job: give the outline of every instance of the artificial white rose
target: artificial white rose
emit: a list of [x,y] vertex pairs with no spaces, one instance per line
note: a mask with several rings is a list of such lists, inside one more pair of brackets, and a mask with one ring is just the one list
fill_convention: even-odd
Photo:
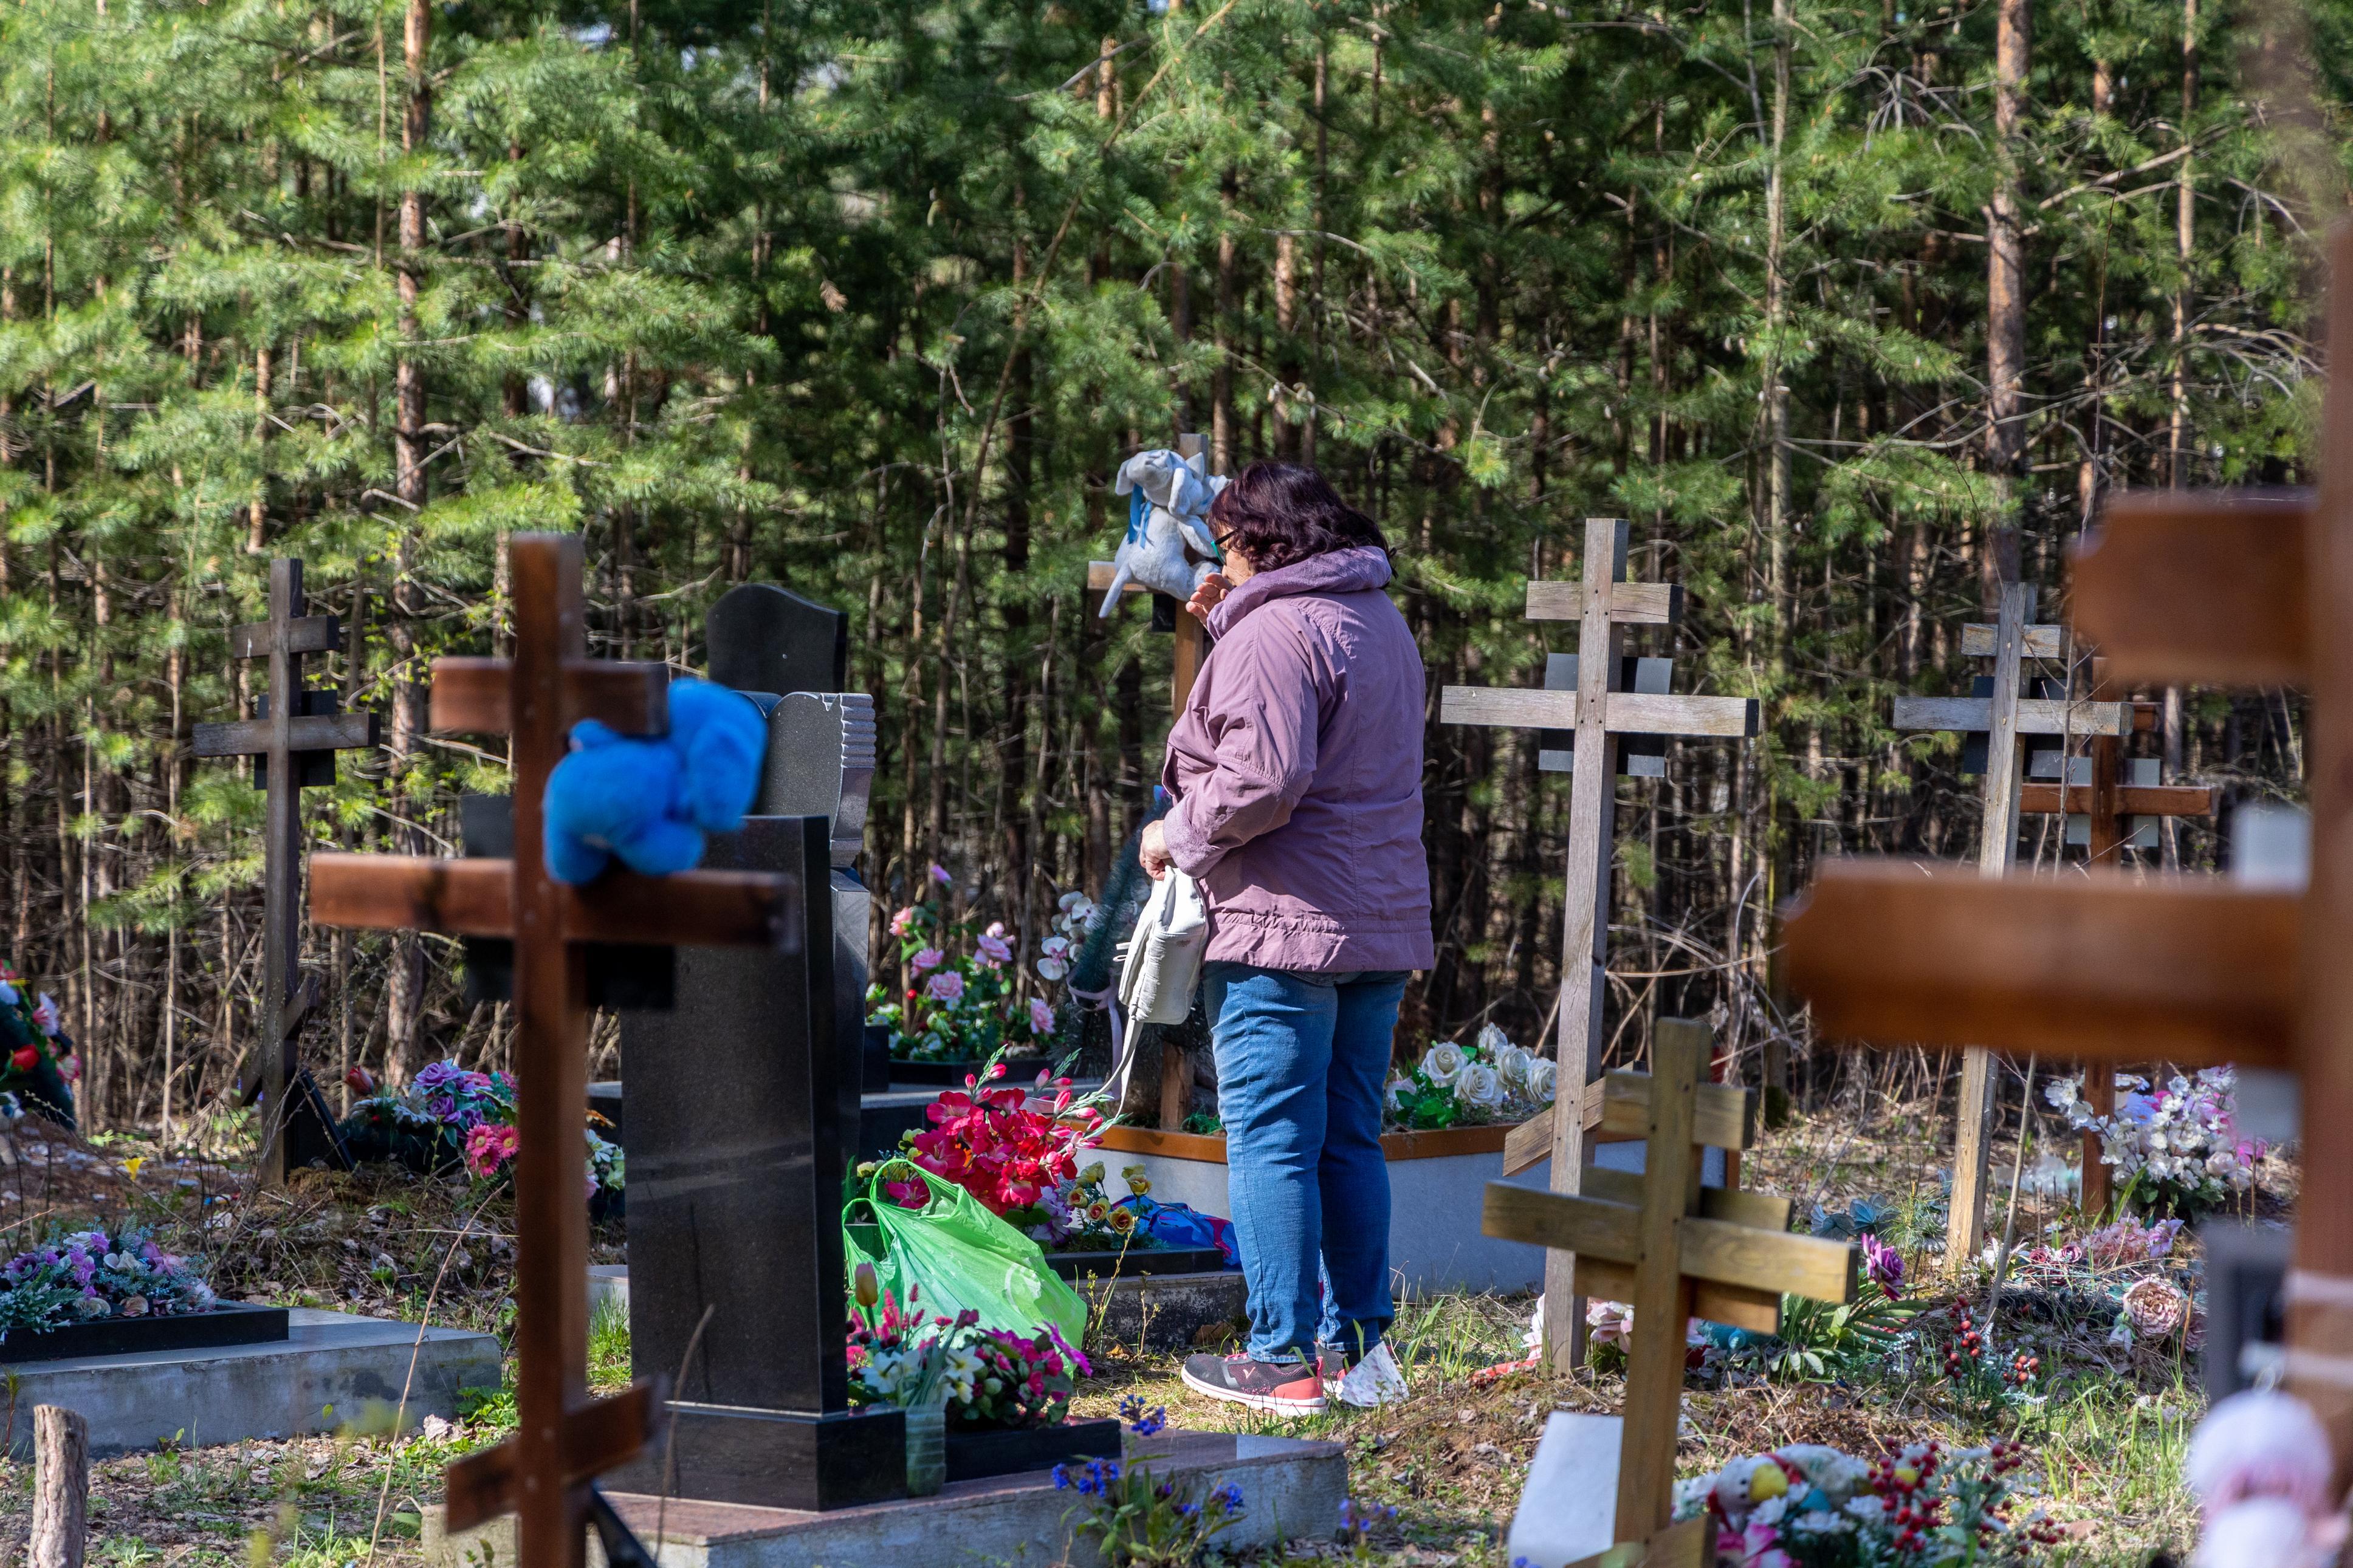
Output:
[[1508,1089],[1518,1091],[1525,1086],[1527,1069],[1533,1058],[1528,1052],[1508,1043],[1497,1052],[1494,1061],[1495,1069]]
[[1411,1079],[1401,1077],[1392,1079],[1386,1087],[1384,1100],[1386,1108],[1392,1112],[1398,1111],[1401,1106],[1404,1096],[1413,1091],[1415,1087]]
[[1452,1086],[1457,1099],[1466,1105],[1482,1111],[1491,1111],[1500,1107],[1504,1100],[1504,1090],[1499,1076],[1493,1068],[1482,1064],[1473,1063],[1460,1072]]
[[1476,1044],[1479,1051],[1492,1061],[1504,1050],[1510,1048],[1511,1043],[1505,1034],[1495,1025],[1490,1023],[1482,1026],[1476,1036]]
[[1468,1058],[1461,1047],[1451,1042],[1440,1042],[1430,1047],[1419,1065],[1419,1070],[1430,1083],[1442,1087],[1451,1085],[1468,1064]]
[[1556,1099],[1556,1064],[1549,1059],[1537,1058],[1530,1061],[1526,1067],[1524,1091],[1529,1100],[1540,1106],[1553,1104]]

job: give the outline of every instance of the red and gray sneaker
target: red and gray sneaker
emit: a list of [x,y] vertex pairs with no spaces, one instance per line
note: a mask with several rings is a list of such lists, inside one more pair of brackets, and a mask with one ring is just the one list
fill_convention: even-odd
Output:
[[1280,1415],[1303,1415],[1323,1414],[1327,1408],[1324,1383],[1317,1363],[1304,1362],[1277,1363],[1260,1361],[1242,1353],[1229,1356],[1201,1354],[1188,1357],[1181,1373],[1184,1384],[1208,1396]]

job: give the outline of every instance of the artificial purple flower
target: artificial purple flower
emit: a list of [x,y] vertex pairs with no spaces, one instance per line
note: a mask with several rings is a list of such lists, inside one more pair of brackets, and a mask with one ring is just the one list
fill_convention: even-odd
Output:
[[928,867],[928,875],[934,882],[943,887],[950,885],[953,879],[949,872],[935,862]]
[[428,1095],[452,1089],[462,1082],[468,1075],[452,1062],[442,1061],[430,1064],[419,1070],[415,1081],[417,1091]]
[[1866,1273],[1891,1300],[1900,1297],[1905,1273],[1904,1260],[1896,1250],[1884,1245],[1876,1235],[1866,1232],[1860,1237]]

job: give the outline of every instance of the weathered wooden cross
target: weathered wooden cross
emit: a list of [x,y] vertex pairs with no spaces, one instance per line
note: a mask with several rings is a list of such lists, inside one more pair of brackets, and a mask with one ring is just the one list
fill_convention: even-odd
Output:
[[1810,999],[1821,1032],[1872,1043],[1978,1041],[2077,1058],[2295,1068],[2303,1077],[2302,1189],[2287,1312],[2286,1382],[2319,1413],[2333,1439],[2341,1489],[2353,1452],[2353,229],[2334,237],[2327,363],[2348,374],[2329,380],[2320,447],[2327,458],[2317,493],[2126,492],[2109,502],[2101,531],[2078,547],[2073,564],[2075,617],[2126,682],[2232,687],[2305,686],[2309,695],[2307,772],[2312,837],[2310,885],[2299,894],[2179,875],[2132,881],[2117,871],[2014,883],[1974,882],[1906,865],[1833,865],[1795,906],[1786,927],[1788,979]]
[[[2033,584],[2005,584],[1996,625],[1964,627],[1963,653],[1993,658],[1994,669],[1987,694],[1962,698],[1902,696],[1894,699],[1893,726],[1899,731],[1959,731],[1984,739],[1983,802],[1978,854],[1978,874],[1992,879],[2004,875],[2012,864],[2022,803],[2020,744],[2025,736],[2121,736],[2134,721],[2131,704],[2021,696],[2025,658],[2056,660],[2065,656],[2065,636],[2060,626],[2032,624],[2036,594]],[[1994,1083],[1992,1053],[1978,1044],[1965,1047],[1946,1253],[1947,1269],[1956,1272],[1976,1255],[1983,1241]]]
[[[301,560],[278,557],[271,562],[269,620],[233,627],[229,637],[232,658],[267,660],[268,688],[261,714],[252,719],[195,726],[193,751],[199,757],[252,756],[267,797],[264,837],[264,987],[258,1041],[239,1076],[246,1099],[259,1097],[264,1106],[258,1178],[263,1184],[281,1184],[287,1169],[290,1104],[297,1100],[296,1039],[303,1019],[319,1003],[322,989],[315,974],[301,970],[302,829],[300,790],[334,784],[334,752],[379,744],[379,720],[372,712],[342,713],[334,691],[306,689],[301,660],[310,654],[336,651],[343,646],[339,616],[307,615]],[[304,1081],[302,1094],[316,1095]]]
[[[1661,736],[1746,739],[1759,731],[1759,705],[1756,700],[1622,690],[1621,627],[1630,625],[1672,626],[1682,619],[1683,592],[1678,585],[1625,581],[1630,527],[1623,520],[1588,519],[1580,581],[1527,583],[1526,618],[1579,622],[1576,690],[1448,687],[1441,691],[1440,721],[1568,731],[1573,763],[1567,837],[1561,993],[1557,1033],[1558,1103],[1579,1105],[1585,1086],[1598,1074],[1602,1049],[1615,795],[1621,736]],[[1548,1354],[1561,1366],[1573,1365],[1580,1348],[1582,1311],[1576,1298],[1577,1262],[1570,1253],[1556,1253],[1547,1259],[1544,1328]],[[1534,1124],[1523,1142],[1549,1131],[1552,1191],[1574,1194],[1585,1164],[1583,1117],[1549,1114]]]
[[1858,1254],[1848,1245],[1788,1233],[1789,1200],[1699,1184],[1701,1149],[1744,1150],[1753,1140],[1756,1101],[1746,1089],[1706,1081],[1712,1037],[1703,1023],[1667,1018],[1654,1027],[1651,1075],[1616,1071],[1606,1077],[1602,1125],[1648,1141],[1642,1175],[1588,1166],[1579,1195],[1538,1192],[1496,1181],[1486,1188],[1483,1226],[1486,1235],[1539,1244],[1573,1258],[1575,1285],[1560,1291],[1629,1301],[1634,1309],[1627,1370],[1614,1537],[1620,1543],[1648,1543],[1648,1553],[1589,1558],[1588,1564],[1678,1568],[1714,1563],[1712,1523],[1704,1517],[1670,1529],[1687,1320],[1694,1316],[1767,1333],[1778,1331],[1783,1293],[1842,1304],[1854,1296]]
[[667,725],[665,667],[588,659],[582,602],[583,548],[577,536],[525,532],[509,544],[516,631],[513,658],[438,658],[430,693],[435,730],[506,734],[511,738],[514,795],[512,859],[320,854],[311,864],[312,916],[326,925],[511,938],[520,1149],[516,1166],[518,1429],[514,1438],[455,1463],[448,1472],[448,1525],[459,1531],[511,1510],[520,1514],[521,1561],[531,1568],[580,1568],[596,1475],[632,1457],[643,1444],[660,1401],[650,1383],[599,1402],[586,1398],[586,947],[589,942],[770,947],[796,952],[806,889],[781,874],[691,871],[658,879],[613,870],[585,888],[555,882],[544,870],[543,798],[575,723],[596,718],[625,735],[660,734]]
[[[2219,792],[2209,786],[2165,785],[2158,758],[2124,758],[2122,735],[2101,734],[2091,737],[2083,755],[2069,756],[2063,752],[2030,752],[2027,781],[2021,789],[2021,815],[2057,815],[2064,818],[2064,843],[2084,848],[2088,865],[2121,867],[2123,848],[2157,849],[2162,817],[2213,815]],[[2113,1170],[2103,1163],[2103,1139],[2094,1128],[2083,1133],[2081,1207],[2088,1214],[2105,1213],[2113,1199]],[[2097,1115],[2113,1116],[2116,1101],[2115,1072],[2105,1063],[2084,1076],[2084,1097]],[[2112,699],[2105,658],[2094,658],[2092,696],[2096,701]],[[2155,704],[2134,701],[2135,730],[2152,726]]]

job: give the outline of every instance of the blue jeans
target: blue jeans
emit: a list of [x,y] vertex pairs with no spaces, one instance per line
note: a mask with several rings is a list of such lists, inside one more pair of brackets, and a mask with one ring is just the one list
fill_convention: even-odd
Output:
[[1227,1134],[1230,1207],[1249,1294],[1250,1354],[1271,1362],[1313,1355],[1318,1337],[1354,1350],[1374,1346],[1394,1315],[1387,1275],[1391,1196],[1379,1141],[1383,1095],[1406,976],[1402,972],[1311,973],[1216,961],[1204,966],[1205,1005],[1211,1024],[1221,1117]]

